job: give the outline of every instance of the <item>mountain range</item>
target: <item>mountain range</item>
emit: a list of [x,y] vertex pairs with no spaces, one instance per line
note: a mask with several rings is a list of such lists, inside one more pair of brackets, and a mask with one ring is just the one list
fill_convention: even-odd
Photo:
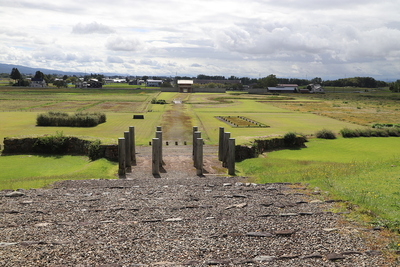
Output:
[[[35,71],[40,71],[45,74],[49,74],[66,75],[70,76],[74,75],[79,76],[83,76],[86,74],[82,72],[70,72],[58,70],[42,68],[33,68],[20,65],[17,65],[0,63],[0,73],[6,73],[10,74],[13,68],[18,68],[18,69],[21,74],[29,75],[33,75],[37,72]],[[106,76],[120,75],[124,76],[123,74],[109,73],[100,73]]]

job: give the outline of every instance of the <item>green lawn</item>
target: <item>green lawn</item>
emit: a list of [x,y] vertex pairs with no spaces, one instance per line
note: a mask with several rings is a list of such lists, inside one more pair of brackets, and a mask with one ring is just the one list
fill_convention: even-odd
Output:
[[[244,100],[240,99],[228,104],[192,104],[192,108],[197,117],[201,131],[204,131],[204,137],[212,144],[217,144],[218,140],[219,127],[224,127],[225,132],[231,132],[231,136],[236,139],[237,144],[247,143],[255,138],[261,137],[281,135],[291,131],[301,133],[307,135],[312,135],[316,132],[325,128],[337,132],[346,127],[352,129],[362,127],[357,125],[309,113],[302,113],[289,111],[281,108],[275,107],[265,102],[259,102],[252,100]],[[215,116],[238,116],[240,115],[271,126],[267,128],[239,128],[228,125],[215,118]]]
[[386,219],[393,221],[400,221],[400,152],[395,148],[400,146],[400,138],[392,137],[384,138],[341,138],[334,140],[313,139],[305,145],[308,147],[297,150],[284,150],[267,153],[265,157],[246,160],[237,164],[238,168],[243,174],[252,176],[257,181],[262,183],[275,182],[293,182],[308,183],[312,186],[327,190],[334,196],[350,201],[370,210]]
[[22,188],[26,189],[43,187],[56,181],[63,180],[96,179],[111,179],[116,178],[117,168],[117,163],[110,162],[104,159],[90,162],[87,157],[75,156],[48,156],[26,155],[15,155],[13,156],[0,156],[0,163],[1,168],[0,177],[0,190],[5,189],[14,189]]

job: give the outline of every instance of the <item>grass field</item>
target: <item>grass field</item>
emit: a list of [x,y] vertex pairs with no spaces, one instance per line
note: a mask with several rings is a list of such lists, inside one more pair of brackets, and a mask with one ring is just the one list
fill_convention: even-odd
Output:
[[87,157],[71,156],[45,156],[23,155],[17,155],[13,156],[0,156],[0,164],[2,170],[0,173],[0,190],[4,189],[33,188],[39,188],[50,184],[56,181],[63,180],[94,179],[111,179],[116,178],[117,168],[117,163],[110,162],[104,159],[90,162]]
[[400,147],[400,138],[392,137],[388,138],[340,138],[335,140],[313,139],[307,143],[307,148],[296,150],[284,150],[267,153],[264,157],[246,160],[237,165],[243,174],[250,175],[258,182],[264,183],[273,182],[293,182],[308,183],[313,187],[317,187],[324,191],[329,191],[333,196],[350,201],[390,221],[396,221],[400,225],[400,152],[393,147]]
[[[89,139],[98,139],[107,144],[115,143],[130,126],[135,126],[136,140],[137,145],[147,145],[154,136],[155,126],[162,125],[168,138],[190,139],[191,126],[198,126],[206,143],[216,145],[218,141],[219,127],[224,127],[239,144],[247,143],[255,138],[282,135],[290,131],[312,136],[321,129],[327,129],[337,133],[344,128],[358,128],[368,126],[372,123],[400,123],[400,110],[398,106],[399,96],[388,92],[356,93],[313,95],[290,94],[286,95],[251,95],[241,92],[229,92],[225,94],[214,94],[198,93],[194,94],[162,93],[154,90],[124,89],[94,89],[18,88],[3,86],[0,90],[0,138],[52,134],[60,131],[65,135],[77,136]],[[306,182],[333,192],[338,195],[362,203],[369,208],[369,194],[383,194],[385,188],[373,190],[361,187],[368,184],[362,178],[381,183],[384,176],[392,186],[391,190],[398,190],[397,167],[386,167],[392,165],[397,166],[397,155],[394,148],[399,146],[396,138],[376,138],[340,139],[332,141],[311,139],[307,149],[272,152],[265,158],[255,159],[238,164],[244,175],[253,175],[264,182],[279,181]],[[51,127],[35,127],[37,113],[51,111],[73,112],[84,111],[94,112],[98,111],[106,113],[107,122],[91,128]],[[218,120],[214,116],[243,116],[270,126],[269,128],[235,128]],[[21,160],[17,157],[13,159],[13,167],[18,169],[33,157]],[[58,171],[54,179],[66,179],[74,176],[69,172]],[[384,204],[379,204],[383,211],[375,211],[391,219]],[[151,104],[151,99],[166,100],[167,105]],[[132,120],[134,114],[144,114],[145,120]],[[175,99],[183,100],[183,105],[170,104]],[[31,179],[36,175],[27,168],[25,171]],[[397,203],[397,194],[391,193],[391,199]],[[24,187],[22,182],[18,183],[19,187]],[[38,160],[48,160],[48,158],[38,158]],[[353,182],[346,184],[347,179]],[[8,157],[0,157],[1,161]],[[82,177],[86,177],[83,170]],[[371,186],[378,187],[371,182]]]

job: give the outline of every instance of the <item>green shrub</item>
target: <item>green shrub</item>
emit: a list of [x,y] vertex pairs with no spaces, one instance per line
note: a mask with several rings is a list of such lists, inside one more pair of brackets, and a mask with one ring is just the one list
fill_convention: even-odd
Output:
[[340,130],[340,135],[341,133],[342,137],[347,138],[358,137],[360,136],[358,132],[355,130],[354,130],[347,128],[342,128],[344,129]]
[[90,145],[88,147],[88,156],[90,159],[90,160],[94,161],[100,158],[102,158],[101,149],[101,141],[97,139],[97,140],[94,141],[90,143]]
[[316,137],[318,138],[325,139],[336,139],[336,135],[330,130],[324,129],[322,130],[321,130],[316,133]]
[[36,141],[33,146],[33,148],[34,152],[38,153],[51,154],[63,154],[67,151],[68,145],[68,138],[63,135],[63,132],[57,132],[56,135],[52,135],[48,136],[38,137]]
[[283,140],[284,138],[284,142],[286,146],[291,147],[296,145],[296,137],[297,137],[296,133],[293,132],[289,132],[285,134]]
[[378,128],[374,128],[360,129],[356,129],[352,130],[352,129],[345,128],[340,131],[341,135],[345,138],[358,137],[387,137],[391,136],[396,137],[400,137],[400,128],[396,127],[382,128]]
[[162,99],[157,100],[156,98],[153,98],[151,102],[151,104],[166,104],[166,101]]
[[101,123],[106,122],[106,115],[103,113],[83,113],[81,112],[70,115],[68,113],[58,112],[54,112],[50,111],[50,112],[42,114],[38,114],[37,119],[37,126],[57,126],[80,127],[93,127]]

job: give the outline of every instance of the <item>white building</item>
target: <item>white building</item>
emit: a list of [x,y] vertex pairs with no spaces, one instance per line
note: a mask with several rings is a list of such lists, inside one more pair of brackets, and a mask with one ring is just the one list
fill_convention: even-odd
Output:
[[149,87],[160,87],[160,85],[164,82],[161,80],[147,80],[146,85]]

